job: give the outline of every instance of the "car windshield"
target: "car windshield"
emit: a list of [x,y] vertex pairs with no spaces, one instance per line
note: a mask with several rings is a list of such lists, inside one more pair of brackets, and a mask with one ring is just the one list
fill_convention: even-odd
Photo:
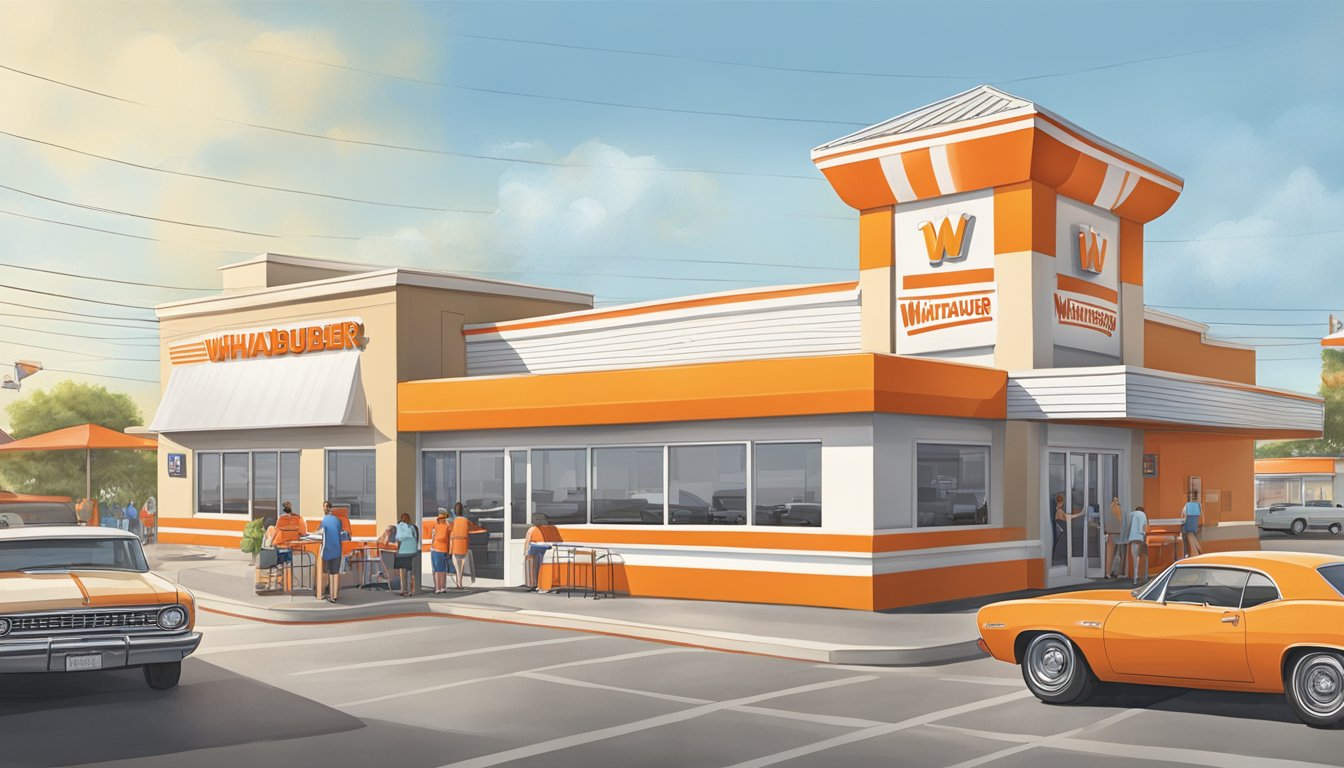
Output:
[[0,572],[47,570],[111,570],[137,572],[147,572],[148,568],[139,542],[132,538],[71,538],[67,539],[12,540],[0,542]]
[[72,505],[61,502],[15,502],[0,504],[0,528],[10,528],[28,525],[78,525],[78,518]]

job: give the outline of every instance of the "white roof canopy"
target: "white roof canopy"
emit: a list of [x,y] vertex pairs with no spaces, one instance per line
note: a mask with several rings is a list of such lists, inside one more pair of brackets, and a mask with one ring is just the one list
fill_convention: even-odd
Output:
[[357,425],[367,424],[367,407],[360,377],[359,350],[283,356],[261,359],[175,366],[150,430],[159,433],[198,431]]

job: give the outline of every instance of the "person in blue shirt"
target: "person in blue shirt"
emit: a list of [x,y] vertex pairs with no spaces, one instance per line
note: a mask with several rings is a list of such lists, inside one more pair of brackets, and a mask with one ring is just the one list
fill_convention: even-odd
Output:
[[[331,503],[324,500],[323,507],[324,516],[318,530],[322,540],[320,555],[323,562],[323,568],[326,575],[328,596],[325,598],[330,602],[337,602],[339,597],[339,588],[340,566],[343,553],[341,542],[349,539],[349,535],[345,530],[339,517],[333,513]],[[323,599],[321,581],[316,587],[318,599]]]
[[138,511],[133,502],[129,500],[122,513],[123,517],[122,529],[134,533],[138,533]]
[[1202,548],[1196,535],[1200,527],[1201,513],[1202,511],[1197,492],[1190,492],[1189,499],[1183,509],[1184,520],[1182,530],[1186,547],[1186,556],[1193,556],[1202,554]]

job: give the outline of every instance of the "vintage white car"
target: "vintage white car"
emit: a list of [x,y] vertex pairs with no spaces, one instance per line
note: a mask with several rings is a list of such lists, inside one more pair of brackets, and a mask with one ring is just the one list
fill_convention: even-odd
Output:
[[133,534],[109,528],[72,526],[0,525],[0,673],[70,672],[140,667],[150,688],[167,689],[178,685],[182,660],[197,649],[202,635],[194,631],[195,608],[192,593],[149,571],[139,539]]
[[1338,536],[1344,529],[1344,508],[1333,506],[1328,502],[1299,505],[1275,505],[1255,511],[1257,525],[1260,530],[1283,531],[1293,535],[1298,535],[1308,530],[1323,530]]

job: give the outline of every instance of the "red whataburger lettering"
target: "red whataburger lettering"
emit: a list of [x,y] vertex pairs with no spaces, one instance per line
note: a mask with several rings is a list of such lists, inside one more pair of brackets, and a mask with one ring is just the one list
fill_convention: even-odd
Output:
[[964,240],[968,224],[973,218],[968,214],[962,214],[956,220],[955,227],[950,217],[943,218],[936,228],[932,222],[922,222],[917,227],[923,234],[930,263],[939,263],[946,259],[954,259],[962,257]]
[[1054,304],[1057,321],[1063,324],[1084,328],[1102,333],[1107,336],[1111,336],[1117,328],[1118,315],[1115,310],[1069,298],[1062,297],[1057,292],[1054,296]]
[[1108,242],[1102,235],[1090,227],[1080,227],[1078,234],[1079,257],[1081,269],[1095,273],[1101,273],[1104,265]]
[[964,298],[917,298],[902,300],[899,305],[902,325],[910,335],[956,326],[992,320],[992,302],[989,296],[972,296]]
[[365,342],[362,322],[343,322],[324,325],[289,329],[272,329],[254,332],[225,334],[217,337],[204,339],[203,343],[210,361],[221,362],[232,359],[247,359],[264,356],[268,357],[317,351],[362,348]]

